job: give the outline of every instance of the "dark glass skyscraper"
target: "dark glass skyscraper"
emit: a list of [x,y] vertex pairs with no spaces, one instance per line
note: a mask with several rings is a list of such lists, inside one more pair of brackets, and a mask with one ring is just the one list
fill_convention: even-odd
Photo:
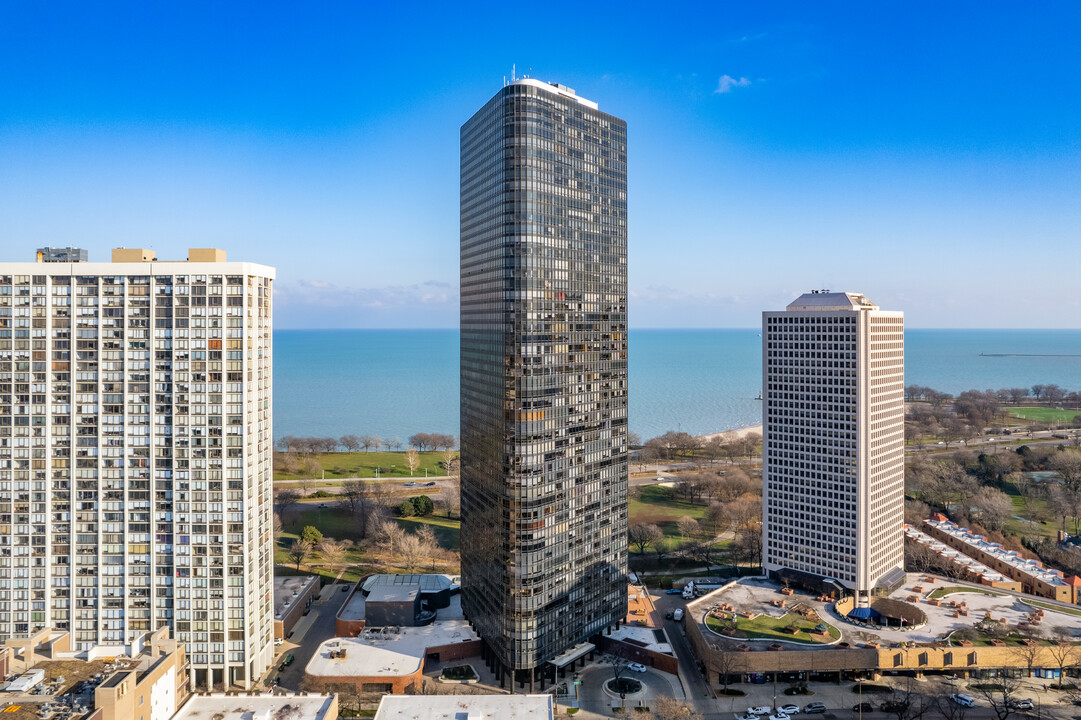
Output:
[[505,86],[461,128],[461,432],[463,609],[482,637],[498,673],[518,671],[521,680],[567,661],[576,645],[621,620],[626,613],[627,525],[627,277],[626,124],[563,86],[526,79]]

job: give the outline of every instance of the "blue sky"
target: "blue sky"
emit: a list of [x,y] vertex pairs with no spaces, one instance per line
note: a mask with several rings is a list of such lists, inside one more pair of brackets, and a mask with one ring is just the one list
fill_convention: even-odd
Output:
[[1081,311],[1081,42],[1081,3],[1012,3],[675,3],[417,4],[377,8],[365,3],[60,3],[7,0],[0,4],[0,260],[30,259],[37,246],[78,244],[103,261],[112,246],[152,247],[161,259],[184,258],[187,246],[226,247],[231,257],[277,266],[276,321],[279,327],[455,327],[458,317],[458,127],[499,88],[511,70],[566,84],[628,122],[631,327],[749,327],[811,287],[862,291],[886,309],[902,309],[912,327],[1077,327]]

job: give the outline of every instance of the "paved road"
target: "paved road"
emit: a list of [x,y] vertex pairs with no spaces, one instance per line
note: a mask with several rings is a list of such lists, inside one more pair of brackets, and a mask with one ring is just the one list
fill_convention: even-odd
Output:
[[[582,683],[579,688],[579,703],[583,710],[601,715],[608,715],[613,701],[619,700],[618,696],[611,695],[604,690],[604,685],[615,677],[611,664],[603,661],[581,669],[578,676]],[[624,671],[621,676],[637,680],[643,684],[643,690],[624,699],[625,707],[635,707],[641,699],[648,706],[648,698],[660,695],[679,697],[683,694],[679,689],[679,679],[669,674],[654,669],[650,669],[643,673]],[[617,662],[627,662],[621,659]]]
[[[323,588],[318,600],[313,603],[309,616],[302,617],[294,630],[294,639],[307,624],[307,629],[297,643],[289,641],[278,647],[279,655],[266,681],[273,682],[276,677],[280,677],[280,686],[294,691],[298,690],[307,664],[320,644],[335,635],[335,617],[350,594],[340,590],[344,587],[351,587],[352,583],[344,584],[339,582]],[[285,654],[293,654],[294,662],[283,671],[278,672],[278,666]]]

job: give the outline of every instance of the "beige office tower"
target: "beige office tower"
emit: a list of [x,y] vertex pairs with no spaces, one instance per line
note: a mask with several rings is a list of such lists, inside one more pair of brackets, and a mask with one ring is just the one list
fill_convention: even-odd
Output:
[[85,262],[81,250],[39,251],[37,263],[0,262],[0,639],[24,637],[44,627],[70,632],[72,650],[105,654],[128,653],[146,632],[168,625],[187,648],[194,688],[250,685],[272,662],[272,510],[271,297],[274,269],[225,259],[224,251],[193,249],[187,261],[156,261],[152,251],[117,249],[110,263]]
[[763,568],[773,577],[824,591],[856,595],[858,608],[866,605],[877,589],[894,587],[903,582],[904,370],[903,313],[883,311],[861,294],[818,291],[802,295],[782,312],[763,312]]

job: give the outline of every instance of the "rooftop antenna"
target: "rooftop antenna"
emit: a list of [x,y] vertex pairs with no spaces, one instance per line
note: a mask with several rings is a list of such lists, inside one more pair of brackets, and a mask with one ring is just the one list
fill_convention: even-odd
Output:
[[516,82],[516,65],[512,63],[512,82]]

